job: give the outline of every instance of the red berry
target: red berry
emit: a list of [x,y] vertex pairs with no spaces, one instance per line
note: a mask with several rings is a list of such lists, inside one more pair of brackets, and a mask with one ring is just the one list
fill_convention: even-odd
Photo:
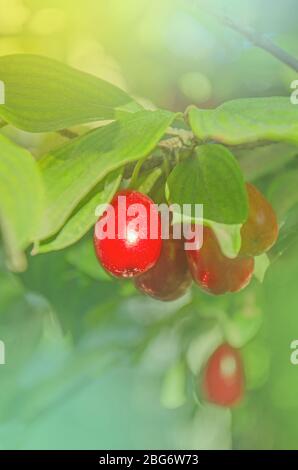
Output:
[[[95,227],[94,240],[95,251],[98,259],[104,268],[114,276],[127,278],[136,276],[149,270],[156,262],[160,255],[162,243],[161,236],[161,222],[159,213],[152,200],[147,196],[136,191],[124,190],[117,193],[113,199],[111,205],[115,213],[115,218],[111,212],[105,212],[99,219]],[[108,237],[101,239],[103,231],[109,226],[113,228],[113,221],[114,223],[113,237]],[[126,211],[121,210],[123,203],[126,205]],[[152,236],[151,230],[155,230],[155,234]]]
[[240,252],[241,255],[257,256],[270,249],[277,239],[278,235],[278,225],[276,216],[274,210],[270,204],[254,185],[247,183],[246,187],[248,195],[249,205],[249,213],[247,221],[244,224],[241,229],[242,244]]
[[208,227],[203,227],[203,244],[201,248],[196,250],[187,250],[187,256],[189,265],[192,276],[195,282],[204,290],[210,293],[218,295],[228,292],[235,292],[240,290],[248,284],[252,276],[254,267],[254,259],[251,257],[239,257],[232,259],[225,257],[222,253],[218,242],[212,230]]
[[223,344],[216,349],[209,359],[205,368],[203,376],[203,391],[205,399],[211,402],[222,406],[231,407],[238,403],[242,399],[244,392],[244,375],[241,357],[239,352],[228,344]]
[[177,239],[173,239],[171,234],[171,238],[163,240],[162,248],[160,257],[156,264],[147,272],[135,278],[134,283],[138,290],[156,299],[166,301],[174,300],[180,297],[186,292],[192,281],[191,276],[188,269],[188,265],[184,249],[184,244],[183,240]]

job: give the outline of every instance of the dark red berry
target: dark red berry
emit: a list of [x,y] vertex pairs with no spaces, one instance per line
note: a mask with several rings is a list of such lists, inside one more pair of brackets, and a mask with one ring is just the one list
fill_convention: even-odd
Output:
[[201,248],[194,250],[187,250],[187,256],[189,265],[192,276],[194,280],[201,288],[209,293],[218,295],[228,292],[235,292],[241,290],[249,283],[253,273],[254,267],[254,259],[251,257],[239,257],[232,259],[226,257],[222,253],[218,242],[212,230],[208,227],[203,227],[203,244]]
[[[162,243],[161,234],[161,222],[159,213],[152,200],[147,196],[136,191],[124,190],[117,193],[113,199],[111,205],[115,213],[115,219],[111,213],[106,211],[99,219],[95,227],[94,240],[95,251],[98,259],[102,265],[108,272],[117,277],[130,278],[145,272],[151,268],[156,262],[160,255]],[[113,217],[114,219],[114,237],[109,236],[101,240],[102,233],[108,231],[108,226],[113,227]],[[126,207],[126,212],[123,211],[123,202]]]
[[174,300],[182,296],[186,292],[192,281],[191,276],[189,272],[188,265],[184,249],[184,244],[183,240],[177,239],[173,239],[171,233],[171,238],[163,240],[162,248],[160,257],[156,264],[147,272],[137,277],[134,281],[135,285],[139,291],[152,297],[159,300],[166,301]]
[[247,221],[244,224],[241,229],[242,244],[240,252],[241,255],[257,256],[265,252],[271,248],[276,241],[278,236],[278,225],[275,213],[271,205],[261,193],[254,185],[247,183],[246,186],[249,203],[249,213]]
[[239,351],[227,344],[223,344],[216,349],[209,359],[206,365],[203,376],[203,393],[206,400],[221,406],[232,407],[241,401],[244,393],[244,382],[245,384],[242,360]]

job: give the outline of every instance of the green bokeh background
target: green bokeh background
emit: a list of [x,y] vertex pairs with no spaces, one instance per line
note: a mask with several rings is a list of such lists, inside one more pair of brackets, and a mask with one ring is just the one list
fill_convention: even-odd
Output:
[[[291,342],[298,337],[297,242],[297,207],[292,208],[286,244],[280,243],[281,257],[274,256],[263,283],[254,280],[249,288],[241,293],[216,299],[195,290],[181,300],[166,305],[139,296],[129,282],[110,281],[99,269],[94,259],[90,234],[74,246],[60,252],[29,258],[28,270],[20,275],[9,273],[2,255],[0,263],[0,338],[6,345],[6,365],[0,365],[0,449],[122,448],[259,449],[298,449],[298,367],[290,364]],[[204,10],[204,2],[183,0],[43,0],[0,0],[0,55],[28,52],[50,56],[112,82],[136,96],[143,104],[181,111],[190,104],[208,108],[237,97],[290,95],[290,82],[297,77],[292,71],[265,52],[254,47],[236,33],[229,30]],[[205,404],[197,392],[195,376],[208,354],[224,337],[242,349],[247,379],[247,392],[243,403],[233,411]],[[205,5],[266,33],[270,38],[298,57],[298,40],[296,4],[295,0],[257,1],[218,0]],[[30,134],[8,127],[3,133],[38,156],[64,139],[56,135]],[[257,149],[252,164],[242,163],[246,177],[254,181],[266,192],[280,168],[261,167]],[[297,169],[295,158],[287,164],[289,169]]]

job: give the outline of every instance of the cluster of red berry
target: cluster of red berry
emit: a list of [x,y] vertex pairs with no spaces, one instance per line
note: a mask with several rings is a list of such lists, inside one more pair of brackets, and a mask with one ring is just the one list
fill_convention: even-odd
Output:
[[[216,295],[228,292],[237,292],[248,284],[252,276],[254,267],[254,257],[268,250],[276,241],[278,233],[278,227],[275,214],[270,204],[258,190],[252,184],[246,184],[249,203],[249,216],[241,230],[242,243],[239,255],[232,259],[225,256],[222,252],[218,241],[211,228],[203,226],[203,244],[201,248],[184,251],[184,239],[175,239],[170,235],[169,239],[162,240],[160,227],[157,238],[141,237],[143,224],[150,234],[150,218],[149,213],[155,210],[153,201],[147,196],[136,191],[127,190],[118,192],[111,203],[116,218],[114,222],[115,232],[113,239],[98,237],[95,232],[94,240],[96,255],[101,264],[108,272],[117,277],[128,278],[134,278],[135,286],[142,292],[156,299],[167,301],[177,299],[185,293],[193,279],[202,290]],[[127,210],[134,204],[140,204],[146,209],[139,221],[138,230],[131,233],[126,229],[133,217],[126,216],[121,223],[126,227],[120,227],[125,236],[119,237],[119,226],[117,218],[119,201],[119,196],[125,197]],[[160,224],[160,214],[156,214]]]
[[[136,288],[140,291],[156,299],[167,301],[176,299],[183,295],[194,280],[202,290],[215,295],[238,291],[246,286],[252,277],[254,266],[254,257],[266,252],[276,241],[278,234],[278,224],[273,208],[260,192],[252,184],[246,184],[249,204],[249,215],[241,230],[242,245],[238,257],[231,259],[223,254],[217,239],[210,227],[203,227],[203,245],[198,249],[184,250],[185,239],[174,239],[172,231],[169,239],[162,239],[160,216],[152,200],[147,196],[136,191],[127,190],[118,192],[111,203],[116,219],[113,225],[115,229],[114,238],[99,237],[95,229],[94,242],[97,258],[105,269],[114,276],[122,278],[133,278]],[[199,385],[205,399],[218,405],[230,407],[240,402],[244,392],[244,373],[240,352],[224,342],[213,352],[206,364]],[[122,222],[126,226],[122,228],[117,219],[119,196],[125,197],[127,211],[134,204],[141,204],[146,210],[140,214],[138,230],[126,230],[132,218],[127,215]],[[157,238],[141,237],[143,224],[150,231],[150,209],[156,215],[159,225]],[[120,237],[119,230],[125,235]],[[106,216],[106,212],[99,220]]]

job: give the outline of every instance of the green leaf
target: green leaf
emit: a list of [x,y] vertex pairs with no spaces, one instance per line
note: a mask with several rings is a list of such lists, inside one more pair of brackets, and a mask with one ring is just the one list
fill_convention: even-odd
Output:
[[86,233],[95,223],[99,215],[100,214],[95,215],[95,211],[98,205],[109,203],[117,190],[121,181],[122,175],[122,170],[121,168],[111,173],[97,186],[93,192],[84,199],[74,211],[58,233],[54,237],[35,247],[32,254],[46,253],[51,251],[60,250],[74,243],[83,237]]
[[96,280],[105,281],[112,281],[112,277],[107,274],[106,272],[97,261],[92,240],[88,239],[78,244],[67,251],[66,260],[73,266],[90,277]]
[[140,159],[149,154],[157,144],[164,133],[175,117],[171,112],[160,111],[142,111],[128,116],[118,121],[92,131],[71,141],[64,146],[50,153],[39,160],[39,164],[44,180],[46,191],[46,208],[43,223],[38,233],[38,239],[47,239],[58,231],[81,201],[91,190],[111,172],[127,164]]
[[26,264],[24,256],[22,252],[34,238],[35,231],[40,222],[43,204],[43,188],[41,179],[37,164],[29,152],[19,147],[0,134],[0,225],[10,267],[14,270],[23,270]]
[[135,111],[142,108],[124,92],[116,87],[96,77],[74,69],[64,64],[49,58],[39,56],[22,54],[0,57],[0,78],[5,86],[5,104],[0,106],[0,117],[9,123],[24,130],[32,132],[43,132],[56,130],[75,125],[99,120],[114,119],[117,115],[117,111]]
[[254,276],[262,283],[264,279],[266,272],[270,265],[270,261],[268,255],[265,253],[264,253],[256,257],[255,256],[254,272]]
[[241,225],[239,224],[235,225],[231,225],[221,224],[215,222],[209,221],[204,221],[204,224],[210,226],[215,234],[219,244],[222,252],[226,257],[231,258],[235,258],[238,254],[240,250],[241,246]]
[[247,196],[244,184],[244,180],[237,162],[231,152],[221,145],[207,144],[197,148],[194,154],[189,158],[177,165],[170,174],[167,181],[167,197],[170,203],[180,204],[203,204],[204,218],[217,222],[225,224],[238,224],[242,223],[247,219],[248,211],[248,207]]
[[247,98],[234,100],[227,102],[215,109],[208,110],[198,109],[194,107],[190,107],[188,113],[190,126],[197,137],[202,141],[211,140],[228,145],[236,145],[260,141],[288,142],[298,144],[298,107],[290,103],[289,97],[271,97],[269,98]]

